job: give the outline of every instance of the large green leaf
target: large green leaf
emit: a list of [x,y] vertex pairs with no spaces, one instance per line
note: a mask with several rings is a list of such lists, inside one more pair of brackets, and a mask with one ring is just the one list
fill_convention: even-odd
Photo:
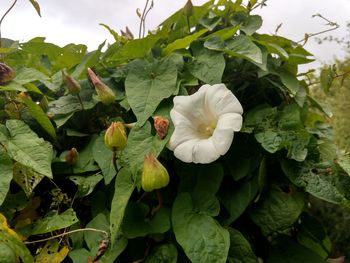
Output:
[[194,51],[194,61],[188,65],[190,71],[192,75],[204,82],[210,84],[222,83],[222,77],[225,67],[225,60],[223,54],[220,52],[213,51],[203,48],[198,49]]
[[258,192],[259,187],[258,176],[255,176],[254,178],[248,181],[244,182],[236,189],[229,189],[221,191],[219,195],[219,198],[223,205],[229,213],[229,217],[223,220],[223,224],[229,225],[237,219],[241,215],[256,196]]
[[[5,217],[1,214],[0,215],[0,240],[1,250],[0,255],[8,256],[9,257],[1,258],[1,260],[11,260],[10,256],[16,255],[16,257],[20,257],[23,262],[24,263],[32,263],[33,261],[33,257],[32,257],[30,252],[21,239],[21,237],[7,225],[7,221]],[[1,253],[5,253],[4,249],[6,249],[8,254],[3,254]],[[3,261],[6,262],[17,262],[17,260],[15,261]]]
[[150,213],[149,209],[150,209],[147,205],[140,203],[129,203],[127,209],[126,207],[125,216],[121,229],[124,236],[128,238],[133,238],[145,236],[149,234],[157,234],[164,233],[169,230],[170,226],[170,210],[165,207],[161,208],[153,217],[149,217]]
[[228,228],[228,230],[230,234],[230,246],[228,260],[229,263],[259,263],[258,259],[254,254],[250,245],[246,238],[237,230],[232,228]]
[[230,244],[229,235],[228,231],[220,226],[213,218],[207,215],[196,212],[191,195],[188,193],[180,193],[175,200],[173,207],[172,214],[173,229],[178,242],[182,247],[188,258],[193,262],[210,263],[210,262],[225,263],[227,258]]
[[336,176],[331,176],[326,173],[318,172],[318,168],[325,169],[324,165],[320,164],[314,164],[307,162],[302,163],[293,161],[292,160],[282,159],[281,164],[283,170],[287,177],[297,186],[303,188],[307,192],[311,194],[320,199],[326,200],[326,201],[338,204],[347,202],[345,198],[337,188]]
[[78,222],[78,219],[75,212],[72,208],[70,208],[60,214],[56,213],[49,215],[41,219],[39,219],[32,224],[24,227],[20,229],[21,233],[26,236],[28,236],[47,233],[57,230],[69,227]]
[[225,42],[221,37],[215,36],[208,39],[204,44],[206,48],[219,51],[222,51],[234,57],[239,57],[247,59],[262,66],[263,62],[262,52],[258,46],[254,44],[248,36],[241,35]]
[[95,141],[92,150],[92,154],[95,160],[101,169],[104,179],[106,185],[110,183],[116,174],[117,172],[114,166],[113,161],[113,152],[105,146],[104,139],[104,134],[103,132]]
[[[89,249],[93,251],[97,251],[100,243],[99,241],[107,237],[105,237],[100,233],[93,231],[85,231],[84,234],[84,239]],[[100,230],[108,231],[109,227],[109,223],[106,215],[102,213],[100,213],[92,219],[86,226],[86,228],[92,228]]]
[[76,176],[78,175],[71,176],[68,178],[72,181],[78,186],[78,190],[76,194],[77,197],[81,197],[89,195],[93,191],[95,187],[103,178],[103,176],[99,173],[97,173],[93,175],[83,176]]
[[5,199],[10,187],[10,183],[12,179],[13,175],[13,166],[11,158],[9,157],[4,148],[0,145],[0,163],[1,167],[0,172],[0,205],[2,205]]
[[269,254],[269,259],[268,257],[267,263],[279,263],[283,262],[288,263],[324,263],[325,261],[324,259],[312,251],[294,241],[292,238],[285,236],[280,236],[275,240],[275,244]]
[[154,248],[148,257],[146,258],[145,263],[156,263],[160,262],[169,263],[176,263],[177,261],[177,256],[178,254],[175,245],[171,244],[164,244]]
[[297,220],[301,213],[305,204],[304,194],[299,192],[293,192],[287,193],[283,192],[280,188],[276,186],[269,191],[267,195],[259,206],[251,210],[250,214],[253,221],[261,228],[262,232],[266,235],[271,234],[277,231],[282,231],[286,229],[292,225]]
[[128,203],[130,197],[135,188],[135,184],[132,180],[132,176],[130,171],[126,168],[122,168],[118,173],[116,180],[115,187],[115,192],[112,200],[111,207],[110,218],[110,222],[111,242],[113,247],[116,244],[120,234],[120,229],[125,212],[126,207]]
[[129,103],[133,111],[137,118],[139,125],[143,125],[146,121],[153,113],[162,100],[171,96],[177,89],[176,83],[177,79],[177,68],[175,63],[169,58],[168,58],[154,60],[152,63],[145,60],[136,60],[128,64],[129,70],[125,83],[126,94]]
[[202,35],[208,31],[208,29],[203,29],[193,34],[180,39],[178,39],[166,46],[163,50],[164,54],[167,55],[171,54],[174,50],[186,48],[194,41],[196,40]]
[[28,108],[28,110],[30,114],[40,125],[53,139],[56,139],[56,132],[54,127],[46,114],[40,106],[36,103],[28,96],[21,96],[22,101],[23,101]]
[[31,168],[38,173],[46,176],[52,178],[51,163],[53,153],[52,152],[52,145],[40,138],[23,122],[19,120],[9,120],[6,122],[6,126],[9,132],[9,137],[0,130],[0,141],[5,147],[7,151],[11,158],[25,166]]
[[41,181],[44,177],[43,175],[36,172],[33,169],[22,164],[18,162],[14,164],[13,169],[13,180],[20,186],[27,196],[28,197],[31,195],[34,189]]

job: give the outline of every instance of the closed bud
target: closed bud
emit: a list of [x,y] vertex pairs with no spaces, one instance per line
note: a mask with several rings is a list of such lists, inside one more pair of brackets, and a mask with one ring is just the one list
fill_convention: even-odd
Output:
[[166,136],[168,132],[169,122],[170,121],[166,118],[161,116],[155,116],[153,117],[154,121],[154,126],[156,130],[157,134],[162,141]]
[[168,185],[169,181],[169,175],[166,169],[158,160],[154,155],[150,154],[149,155],[145,155],[144,160],[142,177],[141,180],[141,184],[144,191],[148,192],[153,191],[153,190],[162,188]]
[[81,86],[79,82],[74,78],[70,75],[68,74],[64,71],[62,71],[63,80],[67,86],[69,93],[73,95],[77,95],[81,90]]
[[15,76],[16,75],[14,70],[9,66],[3,63],[0,63],[0,85],[2,85],[12,80]]
[[104,141],[106,146],[112,150],[114,150],[112,151],[121,150],[125,148],[127,143],[127,136],[125,128],[122,122],[113,122],[107,130],[105,134]]
[[191,1],[192,0],[188,0],[184,7],[183,8],[184,15],[188,17],[192,15],[193,11],[193,5]]
[[89,68],[87,69],[89,77],[94,86],[97,93],[98,97],[103,104],[108,105],[115,101],[116,100],[116,96],[112,90],[98,78],[94,72]]
[[79,154],[77,150],[75,149],[77,148],[71,148],[73,149],[69,150],[65,157],[65,159],[66,163],[72,166],[73,166],[77,163]]

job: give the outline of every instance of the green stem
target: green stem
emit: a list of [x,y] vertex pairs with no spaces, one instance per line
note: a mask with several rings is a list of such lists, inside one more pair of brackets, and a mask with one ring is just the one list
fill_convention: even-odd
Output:
[[77,96],[80,104],[83,111],[85,110],[84,107],[80,94],[78,92]]
[[113,165],[116,171],[118,171],[117,166],[117,151],[115,150],[113,150],[112,155],[112,159]]

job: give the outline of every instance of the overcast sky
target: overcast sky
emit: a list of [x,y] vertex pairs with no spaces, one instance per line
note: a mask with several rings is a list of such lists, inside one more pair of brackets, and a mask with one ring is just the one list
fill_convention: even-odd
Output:
[[[90,51],[96,49],[98,45],[106,39],[112,43],[112,39],[107,30],[100,26],[99,23],[105,23],[117,31],[128,26],[135,35],[137,35],[139,22],[136,12],[137,7],[142,9],[146,0],[99,0],[37,0],[41,7],[42,18],[38,16],[28,0],[19,0],[11,12],[5,19],[2,25],[2,37],[25,41],[37,36],[45,36],[47,41],[62,46],[69,43],[82,43],[87,45]],[[339,24],[340,28],[330,33],[334,36],[342,38],[347,34],[346,21],[350,22],[350,0],[267,0],[267,7],[254,11],[263,17],[263,26],[258,32],[263,33],[274,33],[277,26],[282,23],[279,34],[296,41],[302,39],[305,33],[313,33],[327,29],[326,22],[319,18],[312,18],[313,14],[319,13],[328,19]],[[184,5],[187,0],[154,0],[154,7],[149,14],[146,22],[149,29],[155,28],[161,22]],[[318,44],[312,39],[304,46],[317,57],[318,63],[313,63],[308,67],[317,66],[322,62],[329,63],[336,57],[341,58],[346,55],[341,47],[335,44]],[[12,0],[0,0],[0,14],[2,15],[11,4]],[[195,5],[203,4],[206,0],[192,0]]]

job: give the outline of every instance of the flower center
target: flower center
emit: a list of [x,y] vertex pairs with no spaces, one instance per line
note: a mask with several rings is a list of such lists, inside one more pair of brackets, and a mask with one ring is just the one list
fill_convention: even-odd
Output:
[[202,137],[203,136],[204,138],[208,138],[212,136],[216,127],[216,123],[213,122],[209,124],[204,124],[204,123],[200,125],[199,124],[198,131]]

